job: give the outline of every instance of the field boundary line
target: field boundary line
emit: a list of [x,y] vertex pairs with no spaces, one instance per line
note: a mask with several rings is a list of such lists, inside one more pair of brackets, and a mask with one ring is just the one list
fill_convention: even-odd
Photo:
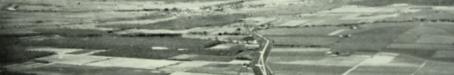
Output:
[[360,66],[365,63],[368,59],[366,59],[364,60],[351,68],[344,72],[342,75],[347,75],[358,68]]
[[346,31],[346,29],[341,29],[334,31],[328,34],[330,36],[336,35],[342,32]]
[[427,60],[425,60],[422,64],[418,66],[418,67],[415,71],[410,74],[412,75],[416,75],[416,73],[422,69],[423,68],[424,68],[427,63]]

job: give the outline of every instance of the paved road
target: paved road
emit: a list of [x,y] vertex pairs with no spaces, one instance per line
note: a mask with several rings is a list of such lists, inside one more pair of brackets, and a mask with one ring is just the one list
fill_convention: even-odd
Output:
[[261,44],[260,53],[259,57],[252,63],[254,64],[253,68],[255,75],[271,75],[273,74],[271,70],[267,64],[266,64],[268,56],[270,52],[272,44],[272,41],[262,35],[255,32],[253,32],[251,33],[255,36],[254,37],[260,38],[260,41],[263,41],[263,44]]

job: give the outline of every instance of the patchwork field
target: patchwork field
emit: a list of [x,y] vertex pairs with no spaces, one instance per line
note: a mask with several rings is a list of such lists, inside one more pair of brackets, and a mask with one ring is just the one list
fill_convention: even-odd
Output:
[[[342,57],[327,56],[324,54],[328,49],[306,48],[274,48],[270,57],[270,64],[276,74],[287,75],[302,74],[325,75],[391,75],[414,74],[419,75],[423,68],[429,67],[433,67],[432,65],[430,66],[426,64],[431,63],[436,63],[422,60],[421,59],[405,55],[400,55],[397,53],[387,53],[383,52],[375,53],[360,53],[354,54],[350,56]],[[437,74],[443,75],[444,74],[438,73]]]
[[[97,53],[94,55],[116,56],[123,57],[128,57],[151,58],[155,58],[164,59],[181,54],[200,54],[205,55],[224,56],[220,55],[219,51],[209,51],[205,49],[207,47],[212,44],[215,44],[215,41],[204,40],[192,39],[181,38],[175,37],[174,38],[170,37],[162,38],[164,37],[121,37],[111,36],[89,37],[73,37],[51,36],[42,36],[40,37],[36,37],[24,38],[21,44],[28,46],[40,46],[49,47],[72,48],[76,48],[89,49],[87,50],[94,49],[103,49],[108,51]],[[167,50],[156,50],[152,47],[167,47]],[[182,49],[185,51],[178,51]]]
[[[270,39],[272,46],[271,54],[263,58],[269,58],[264,65],[277,75],[427,75],[453,75],[454,45],[454,17],[454,1],[446,0],[0,0],[0,40],[1,50],[0,75],[34,75],[155,75],[255,75],[251,65],[251,59],[256,59],[261,52],[257,52],[253,47],[264,45],[263,40],[257,42],[257,38],[246,38],[252,35],[254,31]],[[249,21],[245,18],[267,18]],[[248,23],[265,23],[257,25],[251,25]]]
[[369,56],[357,55],[359,56],[341,57],[332,57],[325,55],[325,52],[329,50],[328,49],[306,48],[273,48],[272,52],[271,52],[269,60],[269,64],[272,68],[276,74],[283,75],[305,74],[318,75],[337,75],[341,74],[349,69],[350,67],[355,65],[359,63],[363,60],[367,58]]
[[251,74],[252,70],[245,68],[247,67],[242,67],[242,65],[240,64],[233,65],[229,64],[209,64],[211,65],[206,65],[202,67],[192,69],[186,72],[199,73],[211,74],[218,75],[233,75],[243,72]]
[[138,75],[168,75],[168,73],[161,73],[152,71],[145,69],[126,68],[112,67],[99,67],[85,66],[75,65],[57,64],[52,64],[54,65],[50,65],[43,67],[25,70],[23,71],[35,72],[40,75],[59,74],[65,74],[84,75],[94,75],[92,74],[101,75],[106,75],[119,74]]

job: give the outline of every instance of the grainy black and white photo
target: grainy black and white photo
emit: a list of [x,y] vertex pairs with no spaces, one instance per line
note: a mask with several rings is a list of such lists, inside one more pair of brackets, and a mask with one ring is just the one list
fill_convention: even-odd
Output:
[[0,0],[0,75],[454,75],[454,0]]

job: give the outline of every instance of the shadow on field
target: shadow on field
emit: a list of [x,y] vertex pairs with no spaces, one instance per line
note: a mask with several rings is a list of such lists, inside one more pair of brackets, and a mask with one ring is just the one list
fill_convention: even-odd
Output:
[[19,45],[20,39],[19,41],[18,37],[6,37],[2,36],[1,38],[0,36],[0,58],[1,56],[0,62],[0,66],[9,65],[7,64],[19,63],[27,61],[32,59],[46,56],[54,54],[55,53],[50,52],[32,51],[26,51],[26,50],[25,46],[21,45]]

